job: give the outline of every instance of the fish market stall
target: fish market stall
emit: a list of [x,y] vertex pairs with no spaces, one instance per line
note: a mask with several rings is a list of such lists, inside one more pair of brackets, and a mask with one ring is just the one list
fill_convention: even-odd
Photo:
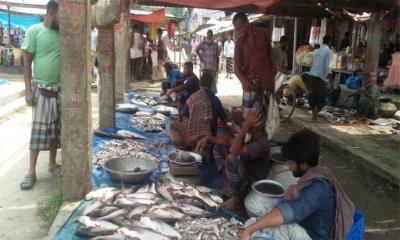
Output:
[[[177,116],[177,110],[153,95],[129,92],[127,103],[118,105],[116,111],[116,129],[104,129],[94,132],[92,147],[93,162],[92,171],[92,185],[94,190],[90,192],[59,230],[54,239],[110,239],[98,237],[107,235],[111,239],[124,239],[128,237],[143,239],[192,239],[193,235],[200,239],[237,239],[243,227],[242,222],[231,213],[218,211],[219,207],[224,200],[209,187],[191,185],[178,181],[169,174],[168,180],[165,175],[169,170],[169,160],[171,159],[176,163],[185,165],[195,163],[199,170],[200,175],[205,175],[204,184],[217,190],[222,184],[222,179],[218,176],[215,165],[202,163],[200,155],[192,154],[176,150],[170,145],[169,130],[169,122]],[[145,177],[133,185],[126,181],[127,176],[141,175]],[[109,171],[113,166],[108,163],[123,161],[123,168],[118,171]],[[144,168],[140,161],[151,164],[150,169]],[[149,173],[150,177],[144,176],[145,172]]]

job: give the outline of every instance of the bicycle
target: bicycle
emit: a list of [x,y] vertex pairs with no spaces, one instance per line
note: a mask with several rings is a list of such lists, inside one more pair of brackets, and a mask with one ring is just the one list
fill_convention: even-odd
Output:
[[290,119],[290,118],[293,114],[296,107],[296,95],[295,90],[291,88],[288,84],[288,79],[290,78],[286,75],[281,73],[278,73],[277,77],[275,79],[275,92],[273,96],[277,100],[280,116],[280,122],[284,122]]

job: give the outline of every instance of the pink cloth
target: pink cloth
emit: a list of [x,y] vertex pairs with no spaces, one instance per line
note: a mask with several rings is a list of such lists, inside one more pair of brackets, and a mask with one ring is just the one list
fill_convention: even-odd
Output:
[[395,52],[397,53],[392,54],[392,63],[389,70],[388,81],[388,87],[392,89],[400,89],[400,52]]
[[353,222],[353,218],[355,210],[355,206],[350,199],[346,194],[339,183],[334,175],[328,168],[320,166],[316,166],[309,169],[299,180],[297,184],[295,190],[294,195],[296,198],[303,189],[312,183],[315,178],[322,178],[327,180],[333,187],[335,191],[336,203],[336,210],[334,227],[332,239],[337,240],[342,240],[347,239],[347,235],[351,229]]

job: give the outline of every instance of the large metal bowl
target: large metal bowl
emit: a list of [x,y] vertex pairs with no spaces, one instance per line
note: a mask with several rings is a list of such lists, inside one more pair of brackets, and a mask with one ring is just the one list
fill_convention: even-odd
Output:
[[109,174],[112,180],[117,182],[121,182],[131,184],[135,184],[140,183],[144,181],[149,178],[152,173],[157,169],[158,163],[154,161],[149,160],[130,157],[123,158],[116,158],[107,160],[104,164],[103,167]]

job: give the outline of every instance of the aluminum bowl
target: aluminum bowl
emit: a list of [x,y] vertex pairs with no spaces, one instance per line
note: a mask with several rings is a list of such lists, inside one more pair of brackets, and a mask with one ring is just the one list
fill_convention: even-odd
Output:
[[129,184],[135,184],[140,183],[144,181],[149,178],[152,173],[156,170],[158,166],[157,162],[151,160],[135,158],[131,157],[126,157],[124,158],[115,158],[107,160],[103,165],[103,167],[109,174],[112,180],[116,182],[121,182]]

